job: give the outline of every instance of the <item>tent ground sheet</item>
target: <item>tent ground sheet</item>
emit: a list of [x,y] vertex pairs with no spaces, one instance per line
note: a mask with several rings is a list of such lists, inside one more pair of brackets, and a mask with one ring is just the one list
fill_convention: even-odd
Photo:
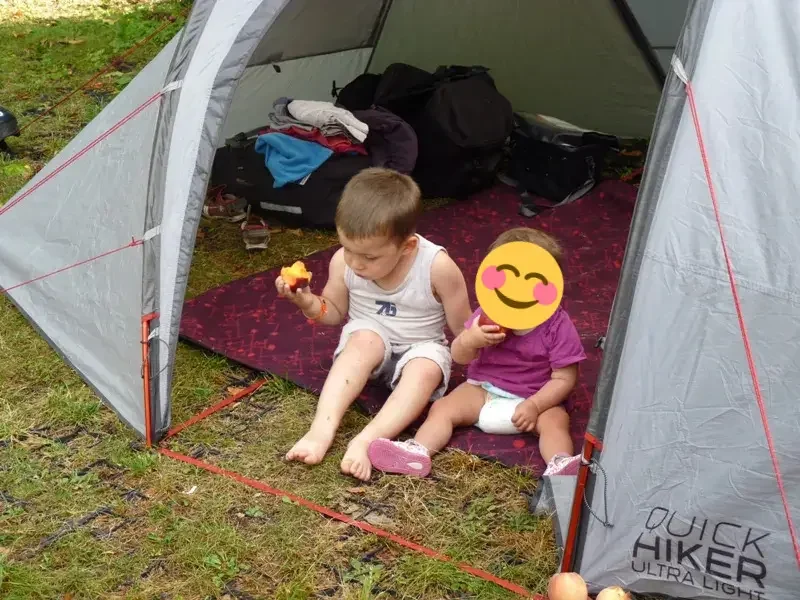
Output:
[[[564,306],[572,318],[583,340],[588,359],[581,366],[579,384],[566,403],[576,452],[581,448],[602,355],[596,343],[605,334],[622,261],[637,190],[621,181],[604,181],[580,200],[545,211],[532,218],[519,216],[519,196],[511,187],[499,186],[464,201],[427,211],[420,222],[419,233],[436,243],[443,245],[461,268],[467,280],[472,306],[476,307],[474,292],[475,273],[491,242],[504,230],[518,226],[536,227],[552,234],[561,242],[566,254]],[[253,369],[284,377],[315,393],[319,393],[332,363],[332,353],[340,336],[340,327],[312,326],[291,303],[276,296],[274,284],[279,268],[231,282],[206,292],[185,302],[180,335],[186,340]],[[475,428],[457,429],[448,446],[540,474],[545,466],[539,453],[537,439],[532,435],[489,435]],[[321,291],[329,262],[336,247],[303,258],[308,269],[315,274],[313,289]],[[389,392],[383,385],[369,384],[356,403],[369,414],[377,413]],[[465,369],[455,364],[450,389],[463,382]]]

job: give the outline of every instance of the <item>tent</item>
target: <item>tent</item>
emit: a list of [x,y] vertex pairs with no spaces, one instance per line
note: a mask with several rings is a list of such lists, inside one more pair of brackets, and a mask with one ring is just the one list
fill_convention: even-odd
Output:
[[[565,552],[562,567],[580,572],[593,586],[620,585],[637,592],[688,598],[787,600],[800,595],[800,554],[792,525],[800,516],[800,450],[794,445],[800,427],[798,343],[800,339],[800,298],[797,294],[798,176],[791,159],[798,147],[796,53],[800,43],[800,7],[777,0],[717,0],[692,3],[663,93],[610,321],[583,457],[594,459],[587,483],[548,480],[541,503],[554,509]],[[721,219],[751,351],[746,353],[698,136],[698,130],[720,206]],[[686,79],[691,82],[699,124],[694,123]],[[756,390],[763,394],[763,415],[756,399]],[[780,487],[772,459],[782,475]],[[752,357],[757,378],[748,370]],[[787,81],[779,92],[775,82]]]
[[771,429],[792,510],[800,506],[800,452],[790,443],[800,424],[793,391],[799,379],[791,343],[800,331],[792,266],[798,255],[794,242],[798,211],[790,201],[799,182],[791,161],[797,145],[794,55],[800,45],[796,23],[781,0],[696,0],[688,9],[685,0],[528,0],[345,0],[332,11],[329,0],[197,0],[183,29],[80,134],[0,210],[0,286],[56,350],[118,415],[149,442],[162,438],[170,424],[170,393],[181,310],[212,159],[227,136],[260,124],[264,107],[280,94],[329,101],[331,87],[399,61],[430,69],[439,64],[485,64],[517,110],[549,114],[620,136],[648,136],[657,123],[617,295],[585,454],[597,464],[578,479],[546,482],[564,546],[564,567],[579,570],[594,587],[618,582],[635,591],[668,593],[677,597],[787,599],[796,595],[798,573],[748,373],[683,84],[668,62],[673,50],[696,87],[733,253]]
[[[0,211],[0,284],[6,287],[133,242],[134,246],[69,274],[12,290],[9,294],[17,306],[118,415],[136,431],[157,440],[169,427],[171,378],[183,301],[196,233],[214,154],[227,137],[263,124],[265,108],[281,95],[330,101],[332,84],[342,86],[363,72],[382,72],[391,62],[408,62],[427,69],[442,64],[483,64],[491,68],[493,77],[517,110],[551,114],[614,134],[647,136],[651,132],[664,72],[642,28],[630,29],[634,12],[623,3],[601,0],[558,2],[423,0],[346,0],[341,9],[331,10],[329,0],[197,0],[184,27],[129,85]],[[142,396],[141,329],[144,315],[150,340],[148,358],[152,366],[146,411]],[[664,10],[640,0],[634,4],[651,21],[650,34],[660,45],[668,34],[651,24]]]

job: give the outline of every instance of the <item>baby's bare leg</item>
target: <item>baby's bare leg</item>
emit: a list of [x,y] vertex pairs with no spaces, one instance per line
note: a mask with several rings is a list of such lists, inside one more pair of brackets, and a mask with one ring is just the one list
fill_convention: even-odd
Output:
[[367,450],[371,442],[379,438],[393,438],[399,434],[421,414],[429,400],[442,381],[442,369],[433,361],[426,358],[414,358],[405,365],[398,383],[384,405],[371,421],[351,442],[341,464],[342,472],[367,481],[371,475],[371,464],[367,455]]
[[558,454],[565,454],[569,456],[573,455],[573,443],[569,431],[569,415],[562,406],[556,406],[545,411],[538,417],[535,428],[539,438],[539,446],[542,457],[547,464]]
[[345,347],[336,359],[326,380],[319,399],[315,416],[309,431],[286,454],[286,460],[296,460],[311,464],[317,464],[323,459],[333,440],[344,413],[363,389],[372,371],[381,364],[384,358],[384,345],[380,335],[368,330],[354,331],[347,341]]
[[433,404],[427,418],[415,436],[415,440],[427,449],[431,455],[441,450],[451,438],[454,427],[475,425],[478,421],[480,412],[485,402],[486,393],[481,387],[466,383],[462,383],[451,393]]

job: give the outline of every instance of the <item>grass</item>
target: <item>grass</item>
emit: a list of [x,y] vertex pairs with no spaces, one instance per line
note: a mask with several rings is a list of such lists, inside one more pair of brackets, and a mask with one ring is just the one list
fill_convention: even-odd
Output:
[[[9,302],[0,298],[0,596],[10,600],[56,598],[284,598],[487,598],[509,598],[513,595],[455,569],[254,490],[142,449],[141,444],[68,368]],[[183,432],[171,447],[288,490],[401,535],[540,592],[557,563],[550,523],[529,515],[524,494],[536,485],[527,475],[456,452],[446,452],[435,459],[436,478],[424,481],[376,476],[366,485],[342,476],[337,469],[347,441],[365,422],[365,416],[350,410],[328,459],[315,469],[285,463],[279,458],[309,424],[316,398],[286,382],[275,379],[253,397]],[[0,203],[6,201],[116,95],[181,26],[188,3],[169,0],[0,0],[0,39],[4,39],[0,101],[25,123],[174,15],[176,22],[126,61],[9,143],[17,157],[0,159]],[[189,284],[190,297],[224,282],[281,264],[334,243],[330,233],[285,229],[274,234],[269,250],[252,256],[244,251],[235,226],[202,223]],[[174,388],[174,422],[179,422],[223,397],[252,374],[218,356],[179,345]]]

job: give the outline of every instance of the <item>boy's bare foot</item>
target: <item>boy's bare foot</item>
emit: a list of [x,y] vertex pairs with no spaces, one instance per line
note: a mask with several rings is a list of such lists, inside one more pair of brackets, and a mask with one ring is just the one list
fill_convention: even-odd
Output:
[[356,478],[365,481],[369,480],[371,476],[372,468],[367,452],[370,442],[355,438],[349,444],[340,466],[342,472],[347,475],[351,475]]
[[320,463],[324,457],[332,442],[332,436],[326,436],[310,431],[293,445],[284,458],[290,461],[299,461],[311,465]]

